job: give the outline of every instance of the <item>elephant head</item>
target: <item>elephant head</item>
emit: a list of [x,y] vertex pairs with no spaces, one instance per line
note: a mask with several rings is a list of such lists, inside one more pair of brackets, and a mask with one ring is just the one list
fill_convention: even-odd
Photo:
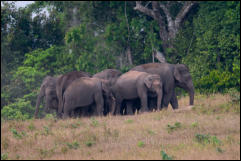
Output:
[[163,92],[162,87],[162,82],[159,75],[153,74],[149,75],[144,79],[145,86],[146,85],[149,90],[156,93],[157,97],[157,102],[158,100],[157,105],[159,111],[160,108],[159,107],[161,106],[161,102],[163,93],[162,90]]
[[102,84],[102,88],[103,94],[105,98],[105,101],[108,106],[106,106],[110,108],[105,110],[110,111],[111,114],[115,113],[114,112],[115,107],[116,103],[116,101],[113,94],[112,95],[111,88],[111,82],[112,84],[111,80],[108,80],[100,79]]
[[190,105],[193,105],[194,103],[194,87],[191,76],[189,70],[187,66],[183,64],[177,64],[175,65],[174,66],[174,75],[175,81],[177,86],[182,88],[188,92],[189,93],[190,101]]
[[45,102],[46,104],[44,108],[44,111],[47,112],[50,110],[48,109],[57,109],[58,99],[57,101],[56,88],[56,82],[58,78],[59,77],[54,77],[48,76],[46,77],[45,77],[42,83],[40,88],[40,92],[37,98],[36,104],[35,117],[36,118],[38,114],[39,110],[39,106],[42,98],[45,97]]

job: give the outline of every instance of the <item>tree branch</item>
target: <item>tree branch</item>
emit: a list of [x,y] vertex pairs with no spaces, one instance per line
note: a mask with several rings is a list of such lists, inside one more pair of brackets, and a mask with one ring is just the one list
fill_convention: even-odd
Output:
[[151,10],[143,6],[142,7],[141,1],[136,1],[136,7],[135,5],[134,10],[137,10],[143,13],[144,13],[149,16],[154,18],[155,17],[154,14],[153,10]]
[[187,1],[189,2],[185,2],[182,8],[178,14],[175,19],[175,25],[177,28],[178,29],[180,25],[184,18],[191,8],[196,2],[194,1]]
[[[168,28],[169,32],[173,34],[174,36],[175,34],[177,31],[176,32],[176,27],[169,11],[170,4],[168,2],[167,6],[164,5],[160,3],[161,4],[159,4],[161,9],[162,9],[166,16],[168,24]],[[171,37],[169,38],[173,38],[172,37],[170,34]]]

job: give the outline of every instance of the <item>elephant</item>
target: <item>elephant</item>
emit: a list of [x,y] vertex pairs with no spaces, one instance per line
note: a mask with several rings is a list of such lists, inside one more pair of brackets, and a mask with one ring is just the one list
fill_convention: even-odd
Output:
[[[86,106],[88,106],[93,109],[90,110],[94,111],[99,116],[103,116],[104,107],[104,100],[103,96],[104,92],[107,96],[111,93],[110,92],[108,81],[96,78],[82,77],[75,80],[68,86],[63,95],[63,109],[64,113],[63,117],[64,119],[69,117],[70,116],[70,112],[74,110],[79,107],[86,108]],[[113,105],[115,105],[114,102]]]
[[[106,69],[102,71],[93,75],[93,78],[97,78],[102,79],[109,81],[110,87],[110,89],[122,73],[119,70],[115,69]],[[109,113],[113,113],[113,111],[113,110],[115,110],[110,108],[114,106],[110,104],[110,98],[105,98],[106,102],[105,100],[104,109],[104,115],[107,115]]]
[[76,79],[80,78],[81,77],[90,77],[92,76],[88,73],[81,71],[73,71],[71,72],[70,72],[61,76],[57,81],[56,88],[57,97],[59,102],[58,103],[58,116],[59,118],[62,114],[63,110],[63,95],[68,86]]
[[[158,101],[157,102],[157,107],[160,107],[162,98],[162,82],[159,76],[160,75],[146,73],[146,72],[133,71],[129,71],[129,72],[123,74],[119,77],[114,85],[113,84],[112,91],[116,100],[116,107],[115,112],[117,115],[121,114],[121,106],[123,101],[126,100],[130,100],[134,99],[139,98],[141,103],[141,107],[139,111],[140,113],[148,111],[148,95],[152,94],[153,92],[156,96]],[[127,106],[127,110],[129,114],[132,110],[128,108],[131,106]]]
[[36,104],[35,117],[36,119],[39,111],[39,106],[42,98],[45,97],[45,104],[44,111],[47,112],[50,110],[48,109],[55,109],[57,113],[58,105],[58,100],[56,92],[56,83],[57,81],[62,75],[54,77],[50,76],[46,76],[42,82],[40,89],[40,92],[37,98]]
[[116,69],[106,69],[102,71],[93,75],[93,77],[99,78],[102,79],[109,80],[111,85],[113,85],[115,82],[119,77],[122,73],[118,70]]
[[189,68],[184,64],[179,64],[159,63],[147,63],[149,64],[145,64],[137,66],[131,69],[130,71],[137,71],[146,72],[151,74],[155,74],[159,75],[163,83],[163,92],[162,107],[167,108],[169,103],[171,103],[173,109],[178,109],[178,102],[177,97],[175,92],[175,88],[176,86],[182,88],[188,92],[189,93],[189,97],[190,99],[189,104],[192,105],[194,104],[194,87],[191,76],[189,70]]

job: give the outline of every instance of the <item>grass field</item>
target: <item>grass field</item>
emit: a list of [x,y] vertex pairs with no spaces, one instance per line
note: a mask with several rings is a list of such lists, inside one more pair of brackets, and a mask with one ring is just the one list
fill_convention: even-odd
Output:
[[180,111],[173,111],[170,106],[167,110],[163,110],[160,112],[153,112],[130,116],[114,116],[85,118],[62,120],[57,120],[52,117],[41,119],[22,121],[1,121],[1,159],[76,159],[174,159],[216,159],[220,160],[227,159],[240,159],[240,103],[236,104],[232,104],[228,95],[215,94],[207,96],[206,95],[195,95],[195,105],[191,110],[186,110],[189,100],[188,96],[179,99]]

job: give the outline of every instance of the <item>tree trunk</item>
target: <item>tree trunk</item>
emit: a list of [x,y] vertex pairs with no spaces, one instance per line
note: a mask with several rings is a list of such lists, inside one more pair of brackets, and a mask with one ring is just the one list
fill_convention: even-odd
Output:
[[[151,17],[156,21],[158,22],[159,28],[159,35],[162,41],[162,46],[164,53],[164,57],[167,52],[167,48],[173,48],[172,43],[172,41],[176,36],[180,28],[180,26],[185,17],[190,10],[191,8],[196,2],[192,1],[184,1],[183,6],[178,13],[174,20],[173,19],[170,12],[171,2],[167,1],[165,5],[163,3],[156,1],[151,1],[152,6],[152,10],[148,8],[149,3],[145,6],[143,6],[141,1],[136,1],[136,5],[133,10],[137,10]],[[161,15],[161,10],[165,15],[165,17]],[[178,1],[177,3],[183,3]],[[166,26],[165,19],[167,23],[167,25]]]
[[126,54],[128,62],[129,65],[133,65],[133,63],[131,53],[131,49],[129,45],[126,50]]

